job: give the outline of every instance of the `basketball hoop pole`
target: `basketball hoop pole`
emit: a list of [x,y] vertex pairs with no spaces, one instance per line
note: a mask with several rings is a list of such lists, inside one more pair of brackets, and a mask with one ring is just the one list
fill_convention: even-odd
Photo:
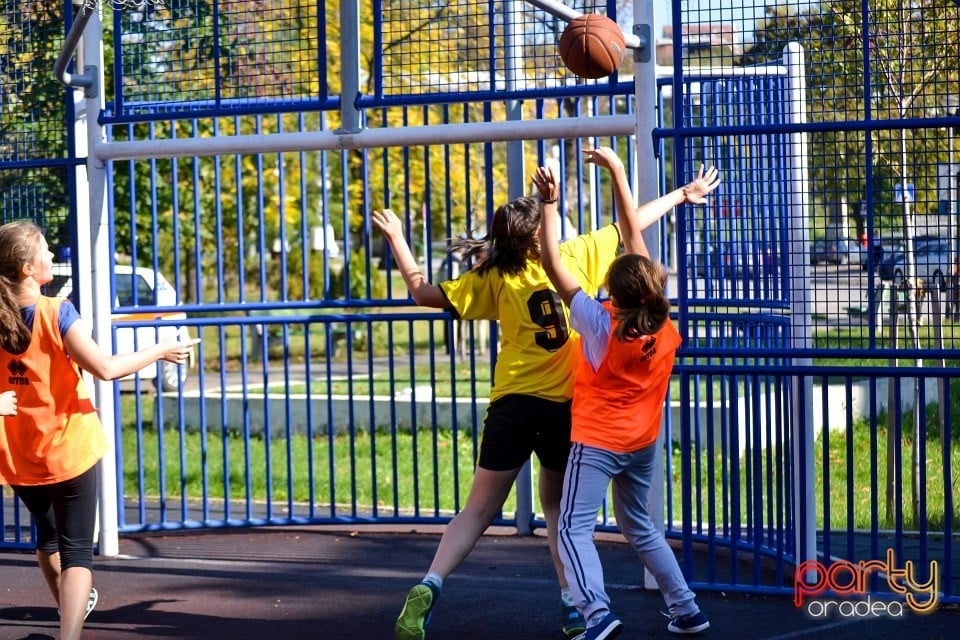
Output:
[[[531,4],[568,23],[574,19],[584,14],[575,10],[556,0],[526,0],[527,3]],[[642,51],[647,49],[651,43],[642,39],[636,35],[623,32],[625,45],[629,48]]]
[[[54,74],[57,80],[67,87],[84,89],[86,98],[97,98],[99,70],[97,66],[84,66],[81,43],[83,34],[90,19],[98,9],[99,0],[73,0],[72,5],[74,19],[54,66]],[[109,4],[115,9],[140,9],[149,4],[163,7],[163,0],[109,0]],[[76,69],[82,69],[82,73],[68,73],[67,68],[75,52],[77,56]]]
[[[84,66],[82,53],[78,49],[85,29],[94,12],[82,1],[74,0],[73,7],[74,20],[66,38],[62,49],[54,65],[54,74],[57,80],[69,88],[83,88],[86,98],[93,98],[97,96],[97,77],[98,71],[95,66]],[[73,74],[67,72],[67,68],[74,54],[78,52],[76,68],[83,69],[83,73]]]
[[[109,254],[108,230],[105,192],[106,184],[106,165],[89,152],[104,140],[103,130],[96,120],[103,107],[103,98],[98,89],[102,81],[101,69],[103,64],[102,28],[97,7],[89,1],[72,0],[74,20],[54,67],[54,74],[58,81],[73,89],[83,89],[83,97],[78,90],[70,92],[74,102],[74,157],[86,159],[86,163],[76,166],[76,243],[74,291],[79,293],[79,309],[81,316],[92,322],[94,339],[101,345],[111,337],[111,320],[110,273],[101,257]],[[85,382],[93,389],[94,402],[109,445],[109,453],[98,463],[100,471],[97,514],[99,532],[97,544],[99,554],[106,556],[119,555],[119,511],[118,504],[115,425],[116,415],[112,382],[96,379],[88,373],[84,373]],[[69,74],[66,70],[75,54],[77,67],[84,70],[83,74]],[[84,65],[85,60],[97,63],[89,66]]]

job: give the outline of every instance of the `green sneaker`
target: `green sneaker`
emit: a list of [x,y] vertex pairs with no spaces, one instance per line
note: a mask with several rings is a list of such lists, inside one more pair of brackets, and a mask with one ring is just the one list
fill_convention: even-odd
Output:
[[436,588],[428,583],[421,583],[416,585],[409,591],[403,608],[395,624],[395,640],[425,640],[425,628],[430,620],[431,612],[438,595]]
[[565,638],[569,639],[574,638],[586,630],[586,622],[581,614],[575,606],[562,605],[563,611],[563,621],[562,632]]

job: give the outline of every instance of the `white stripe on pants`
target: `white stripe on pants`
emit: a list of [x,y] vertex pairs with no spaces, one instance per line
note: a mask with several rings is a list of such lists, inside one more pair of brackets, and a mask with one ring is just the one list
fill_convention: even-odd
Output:
[[672,550],[661,533],[654,526],[647,509],[647,500],[657,448],[655,444],[632,453],[622,454],[573,442],[565,473],[559,525],[559,550],[566,578],[578,608],[587,620],[596,612],[609,610],[610,601],[605,591],[602,568],[594,541],[597,516],[612,478],[614,508],[619,528],[636,551],[642,563],[654,576],[668,607],[676,607],[676,614],[683,615],[696,612],[695,595],[688,586]]

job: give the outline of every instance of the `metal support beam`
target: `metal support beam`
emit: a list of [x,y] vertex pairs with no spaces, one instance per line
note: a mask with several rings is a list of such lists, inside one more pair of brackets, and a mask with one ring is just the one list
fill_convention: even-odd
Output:
[[[569,7],[562,3],[555,0],[527,0],[525,1],[568,23],[579,16],[583,15],[583,13]],[[645,55],[650,56],[650,45],[649,32],[646,40],[635,34],[624,33],[624,37],[625,45],[629,48],[645,52]]]
[[[69,88],[84,88],[85,98],[95,98],[98,94],[98,81],[99,69],[94,65],[83,65],[83,50],[81,45],[83,34],[89,21],[97,11],[82,4],[73,4],[74,21],[68,33],[63,46],[54,66],[54,74],[57,80]],[[77,56],[76,67],[84,70],[84,74],[71,74],[66,70],[75,52]]]

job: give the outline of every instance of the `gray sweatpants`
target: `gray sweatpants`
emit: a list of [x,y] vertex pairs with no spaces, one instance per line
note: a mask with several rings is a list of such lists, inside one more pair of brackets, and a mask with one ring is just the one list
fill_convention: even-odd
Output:
[[614,485],[613,498],[615,515],[620,530],[636,551],[642,563],[654,576],[666,603],[679,616],[699,611],[674,554],[663,534],[654,527],[646,506],[657,448],[655,444],[633,453],[621,454],[573,442],[565,473],[559,525],[559,551],[566,577],[577,607],[587,620],[595,613],[609,610],[610,601],[605,591],[602,568],[594,541],[597,514],[605,497],[611,478]]

